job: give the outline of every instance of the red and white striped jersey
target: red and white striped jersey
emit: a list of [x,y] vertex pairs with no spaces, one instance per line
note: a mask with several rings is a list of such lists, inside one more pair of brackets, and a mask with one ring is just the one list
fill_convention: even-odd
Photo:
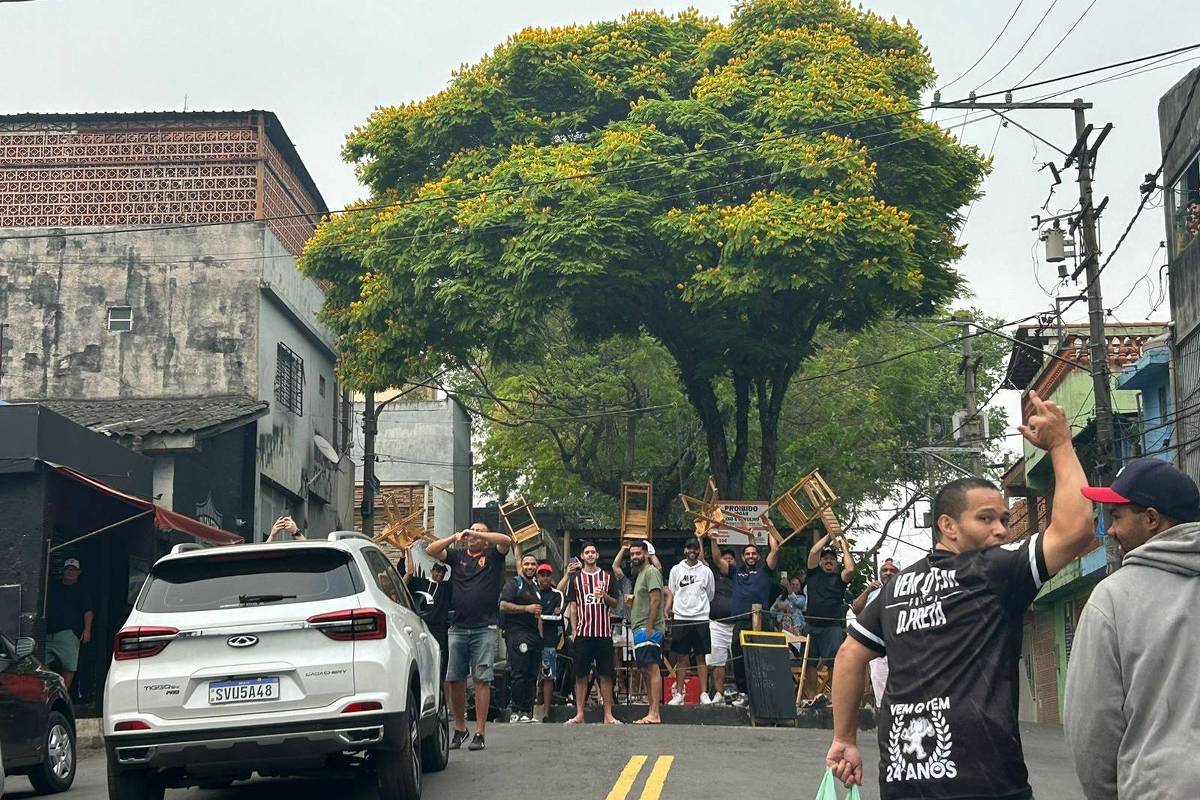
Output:
[[592,594],[598,587],[611,596],[611,576],[605,571],[599,569],[592,573],[582,570],[572,579],[569,600],[576,603],[575,637],[612,637],[612,625],[609,607]]

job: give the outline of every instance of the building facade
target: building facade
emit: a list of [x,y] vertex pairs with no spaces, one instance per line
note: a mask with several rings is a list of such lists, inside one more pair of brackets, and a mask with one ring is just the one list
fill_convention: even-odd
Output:
[[350,525],[353,481],[346,424],[350,410],[336,378],[332,335],[315,319],[324,297],[320,287],[297,271],[296,259],[326,205],[278,120],[270,111],[0,116],[0,325],[0,398],[45,401],[75,420],[116,437],[155,460],[154,492],[170,499],[180,512],[207,517],[250,540],[260,539],[283,512],[316,534]]
[[[1200,244],[1197,240],[1200,233],[1200,98],[1191,97],[1200,78],[1200,68],[1195,68],[1177,83],[1160,99],[1158,111],[1163,163],[1162,181],[1165,188],[1171,314],[1174,326],[1175,371],[1173,406],[1180,411],[1174,425],[1173,435],[1179,466],[1194,479],[1200,479],[1200,416],[1196,413],[1200,400]],[[1176,130],[1178,134],[1172,145],[1172,135]]]
[[[1096,537],[1086,552],[1045,583],[1026,615],[1022,651],[1023,678],[1019,709],[1022,720],[1060,724],[1066,675],[1078,619],[1095,584],[1107,575],[1106,553],[1103,544],[1103,521],[1100,517]],[[1089,369],[1088,325],[1067,325],[1053,330],[1030,325],[1019,329],[1015,338],[1022,343],[1013,349],[1006,378],[1011,385],[1024,391],[1032,390],[1062,407],[1070,421],[1074,444],[1087,473],[1094,474],[1097,461],[1094,388]],[[1158,426],[1158,374],[1152,366],[1169,327],[1162,322],[1139,325],[1115,325],[1105,328],[1118,453],[1121,462],[1148,453],[1163,428]],[[1015,499],[1010,520],[1011,530],[1020,538],[1046,529],[1052,509],[1054,484],[1049,455],[1025,443],[1023,457],[1006,473],[1003,483],[1006,494]],[[1143,382],[1155,396],[1148,409]],[[1027,419],[1031,409],[1026,399],[1022,417]],[[1142,381],[1131,378],[1144,368]]]

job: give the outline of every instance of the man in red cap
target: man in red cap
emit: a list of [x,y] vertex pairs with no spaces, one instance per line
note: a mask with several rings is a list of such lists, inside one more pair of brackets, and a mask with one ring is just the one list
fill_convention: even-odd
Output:
[[834,738],[825,762],[848,785],[862,782],[862,756],[857,747],[857,722],[867,663],[881,655],[889,657],[889,679],[877,718],[880,747],[880,795],[883,800],[953,800],[987,798],[1032,799],[1017,720],[1019,670],[1024,613],[1046,580],[1081,554],[1094,538],[1092,504],[1080,493],[1087,481],[1072,444],[1070,427],[1063,409],[1031,392],[1027,400],[1032,410],[1020,431],[1031,444],[1049,452],[1055,484],[1051,521],[1045,532],[1010,544],[1008,504],[999,489],[983,478],[963,478],[943,486],[933,501],[938,538],[935,550],[898,573],[852,623],[835,662],[833,686]]
[[1200,694],[1191,689],[1195,667],[1200,661],[1200,640],[1194,620],[1200,597],[1200,493],[1189,477],[1166,461],[1146,457],[1128,464],[1109,487],[1086,487],[1083,495],[1108,507],[1108,533],[1118,540],[1124,555],[1121,569],[1100,583],[1091,594],[1077,626],[1068,670],[1064,703],[1066,733],[1085,794],[1091,800],[1143,797],[1178,799],[1194,798],[1200,790],[1200,760],[1197,753]]

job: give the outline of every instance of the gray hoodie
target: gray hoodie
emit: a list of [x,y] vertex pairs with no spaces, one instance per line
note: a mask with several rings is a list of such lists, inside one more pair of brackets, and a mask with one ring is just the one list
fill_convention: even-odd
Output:
[[1200,796],[1200,590],[1200,523],[1185,523],[1162,532],[1124,557],[1122,568],[1096,586],[1080,618],[1069,663],[1064,704],[1066,732],[1082,787],[1089,800],[1194,800]]

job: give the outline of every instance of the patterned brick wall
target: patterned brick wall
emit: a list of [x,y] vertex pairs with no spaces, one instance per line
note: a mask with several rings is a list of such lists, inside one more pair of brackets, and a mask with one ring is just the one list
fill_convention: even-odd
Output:
[[[214,115],[119,115],[73,119],[69,116],[0,123],[0,228],[170,225],[228,223],[264,218],[288,251],[298,256],[317,223],[320,207],[267,135],[260,140],[260,113]],[[261,199],[257,177],[261,164],[263,175]]]

